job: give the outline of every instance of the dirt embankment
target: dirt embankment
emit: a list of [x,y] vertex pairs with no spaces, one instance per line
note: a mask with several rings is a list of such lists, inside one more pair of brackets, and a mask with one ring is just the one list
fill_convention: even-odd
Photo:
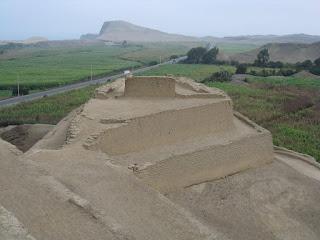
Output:
[[30,149],[33,145],[43,138],[49,131],[53,129],[54,125],[36,124],[34,125],[29,125],[11,126],[4,128],[0,129],[0,137],[4,140],[14,145],[20,150],[23,152],[25,152]]

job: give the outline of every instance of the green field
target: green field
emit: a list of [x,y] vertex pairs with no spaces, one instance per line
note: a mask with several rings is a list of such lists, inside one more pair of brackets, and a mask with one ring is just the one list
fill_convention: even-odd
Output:
[[2,108],[0,110],[0,126],[41,123],[46,124],[56,124],[69,113],[86,102],[93,97],[95,86],[91,86],[86,88],[65,93],[54,96],[41,99],[8,107]]
[[22,51],[22,56],[5,59],[0,60],[0,89],[9,89],[16,85],[19,78],[20,85],[29,87],[32,89],[44,89],[70,83],[84,79],[88,79],[91,74],[91,65],[93,66],[93,75],[100,75],[109,74],[123,69],[142,65],[135,61],[124,60],[119,58],[120,55],[129,52],[136,51],[139,47],[130,47],[126,48],[102,46],[88,46],[82,47],[60,48],[59,47],[32,49],[28,51]]
[[41,47],[33,47],[14,50],[0,56],[0,98],[10,97],[13,88],[19,83],[21,87],[26,87],[31,90],[41,90],[90,79],[92,65],[93,76],[98,77],[112,74],[120,72],[125,69],[129,69],[148,64],[153,61],[160,62],[160,56],[163,61],[168,60],[171,55],[184,55],[189,49],[195,45],[191,43],[185,44],[167,43],[136,45],[130,45],[126,47],[118,46],[107,46],[101,43],[91,45],[64,45]]

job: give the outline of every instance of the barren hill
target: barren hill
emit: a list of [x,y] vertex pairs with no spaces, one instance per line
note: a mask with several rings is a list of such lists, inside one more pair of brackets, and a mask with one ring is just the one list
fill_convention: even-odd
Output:
[[247,52],[238,54],[231,56],[231,59],[241,62],[246,62],[251,63],[255,60],[258,53],[261,49],[267,48],[269,51],[271,61],[280,61],[288,63],[292,63],[301,62],[307,60],[313,61],[320,57],[320,42],[316,42],[318,43],[308,44],[284,43],[273,43],[265,45],[257,49]]
[[288,35],[255,35],[239,36],[235,36],[225,37],[221,38],[208,36],[202,38],[203,41],[207,41],[211,42],[212,41],[218,43],[230,43],[245,44],[264,45],[270,43],[300,43],[309,44],[313,43],[318,42],[320,41],[320,36],[303,34],[292,34]]
[[[171,34],[152,29],[139,26],[123,21],[109,21],[104,23],[98,36],[97,35],[97,39],[101,40],[106,41],[120,42],[124,40],[134,42],[167,42],[188,41],[199,41],[198,38],[181,35],[175,34]],[[91,39],[96,35],[92,34],[88,34],[83,36],[80,38],[84,39],[89,36]]]

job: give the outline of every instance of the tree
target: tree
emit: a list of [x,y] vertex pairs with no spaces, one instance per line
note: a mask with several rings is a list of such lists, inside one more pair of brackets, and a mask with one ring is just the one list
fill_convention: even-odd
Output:
[[314,64],[318,67],[320,67],[320,57],[314,61]]
[[270,59],[270,57],[269,52],[267,48],[263,49],[258,53],[257,58],[255,62],[255,65],[260,66],[266,66]]
[[198,64],[202,62],[202,59],[205,54],[206,54],[207,50],[205,48],[201,47],[196,47],[198,48],[192,48],[187,54],[187,58],[186,62],[189,63]]
[[122,43],[122,47],[127,47],[128,45],[128,43],[125,39]]
[[218,53],[219,53],[219,49],[215,47],[205,53],[202,59],[202,63],[207,64],[214,64],[216,62]]
[[242,64],[238,65],[238,66],[236,70],[236,74],[246,74],[247,70],[247,66],[245,64]]

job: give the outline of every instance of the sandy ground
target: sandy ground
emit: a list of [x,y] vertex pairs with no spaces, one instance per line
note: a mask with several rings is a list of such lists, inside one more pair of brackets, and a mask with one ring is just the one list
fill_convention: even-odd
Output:
[[319,239],[320,233],[320,229],[318,226],[320,219],[320,182],[301,174],[286,164],[276,160],[275,162],[266,166],[253,170],[249,170],[220,180],[191,187],[169,195],[169,199],[185,208],[193,213],[204,223],[210,226],[214,226],[225,234],[231,239],[244,240],[249,240],[264,239],[268,240],[275,239],[289,240],[302,239]]

